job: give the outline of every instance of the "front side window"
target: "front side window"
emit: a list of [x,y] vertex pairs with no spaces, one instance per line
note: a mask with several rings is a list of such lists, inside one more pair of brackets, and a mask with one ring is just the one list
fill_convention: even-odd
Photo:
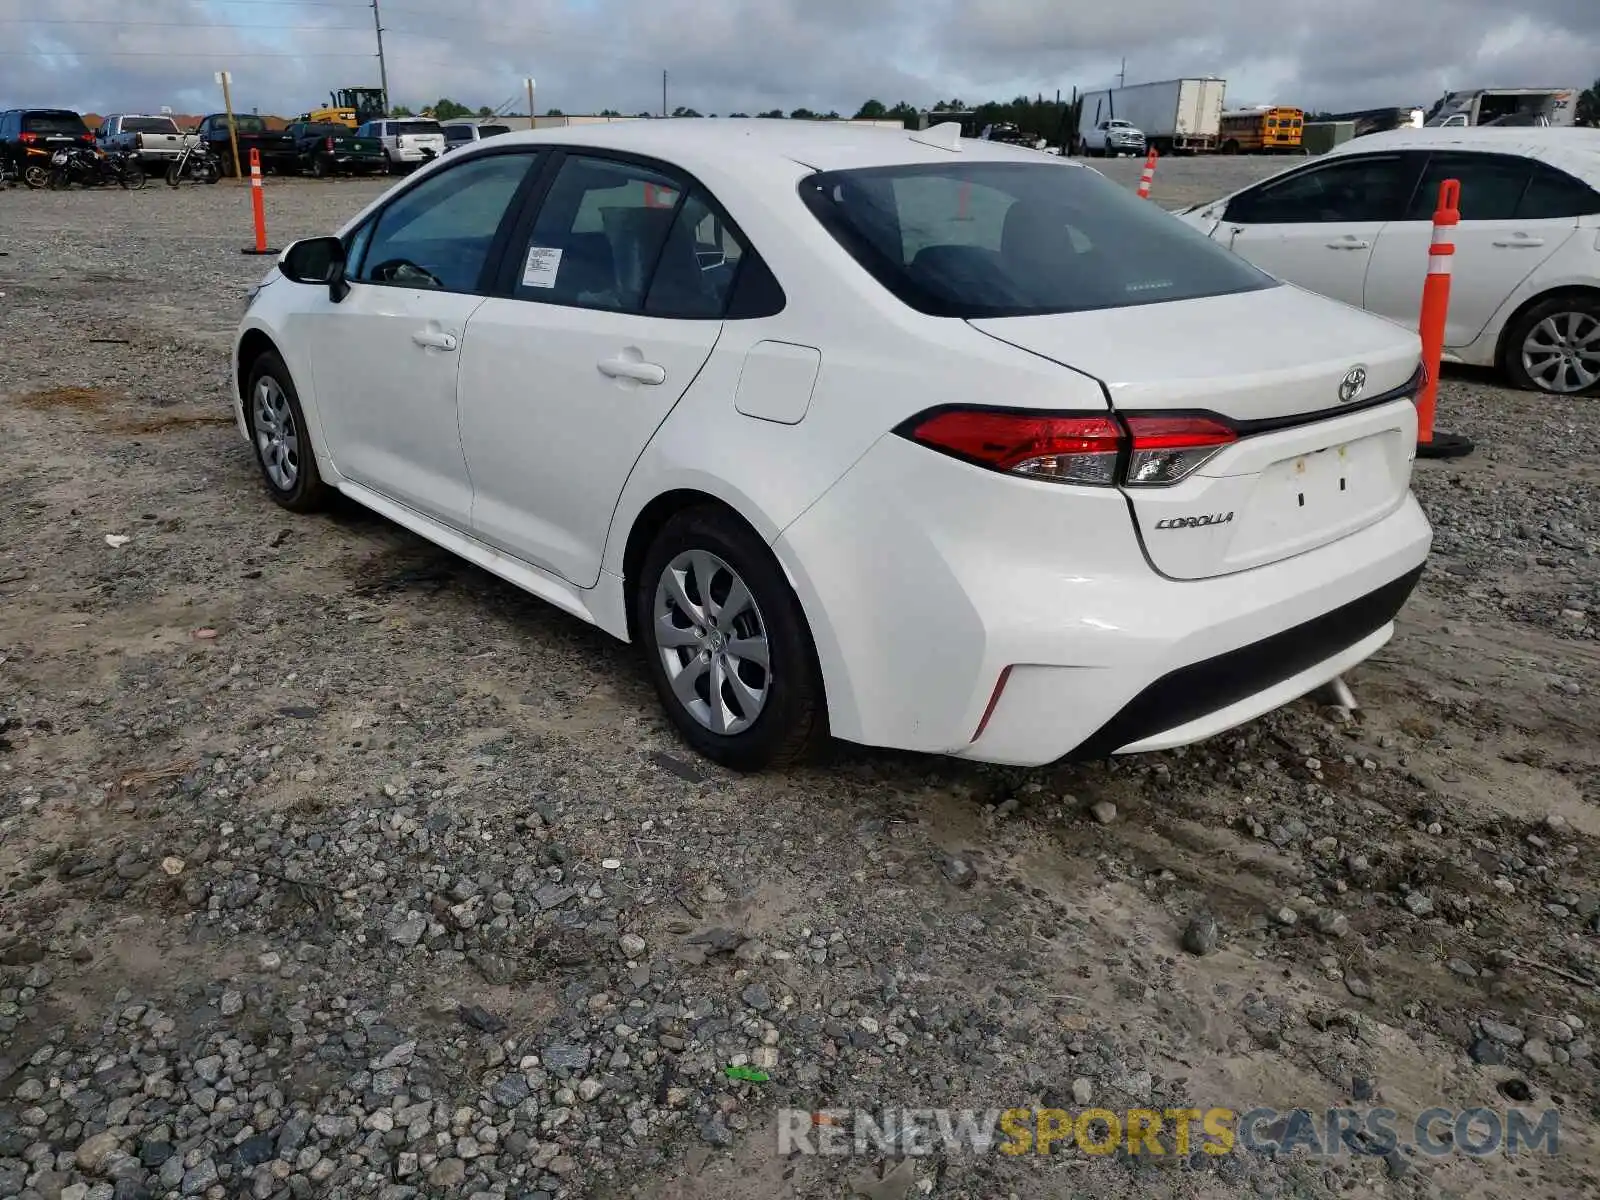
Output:
[[1463,152],[1438,152],[1431,154],[1408,213],[1408,219],[1414,221],[1431,220],[1438,205],[1441,183],[1454,178],[1460,182],[1459,210],[1462,221],[1492,221],[1513,219],[1530,174],[1531,161],[1517,156]]
[[473,158],[458,167],[432,175],[400,195],[379,215],[354,278],[362,282],[467,293],[476,292],[497,232],[519,188],[538,156],[531,154],[511,154]]
[[801,181],[802,200],[848,253],[888,289],[912,307],[934,315],[975,318],[1105,309],[1221,295],[1277,286],[1273,280],[1165,212],[1114,185],[1095,171],[1069,164],[982,162],[967,164],[911,165],[818,173]]
[[676,214],[681,185],[670,177],[643,165],[573,155],[564,161],[540,210],[523,256],[513,293],[517,298],[628,312],[639,312]]
[[1401,154],[1352,157],[1309,169],[1240,194],[1229,203],[1223,219],[1240,224],[1282,224],[1401,220],[1411,195],[1415,174]]

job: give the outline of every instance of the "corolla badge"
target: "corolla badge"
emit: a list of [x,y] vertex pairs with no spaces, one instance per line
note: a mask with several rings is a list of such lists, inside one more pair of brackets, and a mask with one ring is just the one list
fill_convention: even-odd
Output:
[[1365,367],[1361,365],[1353,366],[1345,375],[1338,388],[1338,398],[1341,403],[1350,403],[1359,397],[1365,388],[1367,380],[1367,372]]

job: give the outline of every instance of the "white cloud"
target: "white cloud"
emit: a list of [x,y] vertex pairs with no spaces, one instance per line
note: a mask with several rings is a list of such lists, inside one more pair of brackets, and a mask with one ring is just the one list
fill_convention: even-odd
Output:
[[[662,68],[669,71],[670,102],[721,113],[802,106],[851,112],[867,96],[922,105],[956,95],[968,101],[1105,86],[1126,57],[1129,82],[1203,73],[1225,76],[1231,100],[1333,109],[1430,102],[1448,88],[1499,85],[1587,85],[1600,70],[1600,30],[1592,0],[1527,0],[1515,14],[1488,0],[1346,0],[1334,9],[1287,5],[1278,0],[1123,0],[1103,5],[1064,4],[1057,0],[753,0],[712,6],[701,0],[458,0],[448,5],[398,0],[383,6],[392,98],[415,107],[446,95],[475,107],[520,100],[522,78],[537,76],[539,109],[653,111],[660,106]],[[317,104],[332,87],[377,84],[370,7],[358,0],[128,0],[111,7],[85,0],[60,0],[47,11],[32,0],[0,0],[0,106],[50,103],[103,112],[171,107],[206,112],[220,106],[213,71],[231,69],[237,108],[291,115]]]

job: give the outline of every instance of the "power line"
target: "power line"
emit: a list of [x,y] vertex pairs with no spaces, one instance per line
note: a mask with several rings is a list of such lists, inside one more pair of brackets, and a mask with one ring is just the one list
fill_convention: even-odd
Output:
[[[0,51],[0,57],[15,58],[113,58],[136,57],[179,58],[203,58],[217,61],[244,58],[293,58],[316,57],[371,59],[376,56],[369,52],[242,52],[228,50],[217,50],[185,52],[164,50],[154,51],[110,51],[65,49],[45,51]],[[444,66],[449,64],[431,64]]]
[[364,32],[366,27],[334,25],[293,26],[270,24],[241,24],[226,23],[62,18],[0,18],[0,24],[130,27],[135,28],[170,28],[217,29],[243,31],[322,32]]

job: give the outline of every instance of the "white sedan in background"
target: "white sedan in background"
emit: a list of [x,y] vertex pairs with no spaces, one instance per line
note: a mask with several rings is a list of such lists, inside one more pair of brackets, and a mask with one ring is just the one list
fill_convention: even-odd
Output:
[[1178,215],[1276,277],[1416,327],[1440,182],[1454,177],[1461,184],[1460,221],[1454,232],[1453,276],[1444,352],[1448,360],[1500,368],[1513,384],[1557,395],[1600,394],[1600,131],[1557,128],[1410,128],[1354,139],[1325,155],[1220,200],[1194,206]]
[[273,499],[296,512],[316,509],[335,490],[584,620],[638,645],[666,711],[690,745],[737,770],[793,761],[832,735],[862,743],[1022,765],[1176,746],[1228,729],[1331,681],[1382,646],[1425,561],[1432,533],[1410,491],[1420,350],[1416,334],[1278,282],[1087,168],[1024,149],[960,138],[954,125],[916,134],[800,121],[648,121],[502,136],[454,151],[379,198],[335,236],[296,242],[253,294],[234,348],[237,416]]

